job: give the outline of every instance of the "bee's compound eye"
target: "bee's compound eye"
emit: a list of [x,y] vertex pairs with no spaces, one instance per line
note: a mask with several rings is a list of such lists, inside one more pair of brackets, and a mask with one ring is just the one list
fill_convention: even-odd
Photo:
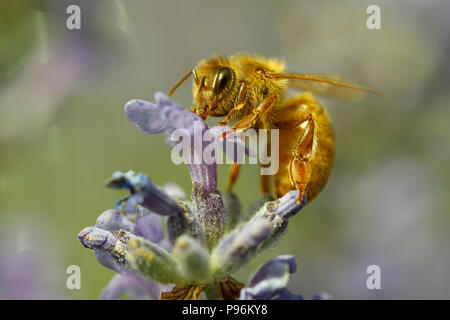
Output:
[[215,94],[218,94],[224,90],[224,89],[228,84],[231,80],[233,76],[233,70],[230,68],[226,67],[222,67],[218,72],[215,77],[213,86],[213,90]]

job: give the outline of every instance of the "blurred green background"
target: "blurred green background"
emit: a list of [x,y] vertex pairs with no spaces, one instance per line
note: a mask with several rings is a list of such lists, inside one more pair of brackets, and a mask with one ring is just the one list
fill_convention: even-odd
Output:
[[[189,192],[190,180],[187,167],[173,165],[163,136],[142,135],[124,116],[123,105],[132,98],[152,100],[154,91],[166,92],[198,61],[215,53],[230,54],[243,51],[285,59],[289,71],[311,73],[337,73],[360,84],[382,91],[386,97],[368,96],[356,103],[320,99],[327,107],[335,124],[337,152],[333,175],[320,196],[290,221],[289,229],[278,245],[263,253],[237,274],[239,280],[246,281],[261,263],[280,254],[295,254],[299,266],[290,283],[290,289],[307,297],[319,291],[327,292],[337,299],[359,299],[450,298],[449,199],[450,173],[450,71],[448,60],[450,53],[450,3],[446,1],[299,1],[205,1],[116,1],[112,0],[80,1],[0,1],[0,252],[3,260],[24,248],[36,252],[42,267],[33,264],[22,266],[38,290],[37,297],[96,299],[114,273],[97,263],[91,251],[83,248],[75,237],[83,227],[94,224],[97,216],[125,193],[104,189],[104,182],[114,171],[131,169],[149,174],[155,183],[176,182]],[[235,189],[245,205],[257,198],[259,190],[258,166],[246,165]],[[81,30],[66,30],[66,7],[77,3],[81,9]],[[81,290],[67,290],[66,285],[66,267],[79,264],[82,277]],[[381,290],[368,290],[366,268],[373,263],[381,267]],[[381,30],[368,30],[366,9],[372,3],[381,7]],[[181,87],[174,97],[182,106],[191,107],[191,89],[189,84]],[[219,165],[219,189],[226,188],[228,167]],[[5,278],[0,284],[0,298],[9,297]]]

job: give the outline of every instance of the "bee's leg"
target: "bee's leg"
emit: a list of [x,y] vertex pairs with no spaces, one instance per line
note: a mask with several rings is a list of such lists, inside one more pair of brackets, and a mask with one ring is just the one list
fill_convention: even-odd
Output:
[[[302,122],[307,122],[304,134],[299,140],[297,146],[293,152],[292,157],[289,163],[289,177],[292,185],[299,191],[298,202],[302,202],[311,178],[311,166],[309,162],[312,150],[314,140],[315,128],[314,120],[311,114],[306,114]],[[293,120],[298,123],[299,120]]]
[[[235,107],[227,114],[222,122],[218,123],[218,125],[227,125],[235,113],[243,109],[246,103],[247,97],[247,88],[246,84],[243,80],[240,85],[239,93],[237,98],[235,102]],[[240,164],[234,163],[230,171],[228,188],[227,189],[228,192],[231,192],[234,185],[237,180],[239,174],[240,168]]]
[[227,192],[231,192],[234,185],[238,177],[240,169],[240,164],[236,163],[234,163],[230,171],[228,189],[227,187]]
[[246,103],[247,97],[247,86],[245,81],[241,81],[238,96],[234,104],[234,106],[226,115],[223,121],[219,122],[218,125],[228,125],[229,122],[232,118],[234,114],[242,110],[244,107]]
[[[257,108],[253,110],[252,114],[249,115],[241,119],[237,124],[232,127],[232,131],[243,131],[255,126],[258,121],[262,120],[264,128],[271,128],[266,126],[267,123],[271,122],[275,108],[277,100],[276,94],[272,94],[264,99]],[[226,132],[223,135],[224,138],[230,132]]]
[[[245,117],[235,125],[232,129],[234,131],[242,131],[247,129],[255,125],[258,120],[263,120],[265,127],[265,120],[273,118],[273,111],[276,105],[276,95],[270,95],[269,97],[265,98],[255,110],[249,116]],[[242,82],[237,106],[228,114],[225,120],[227,120],[227,118],[233,110],[238,108],[238,110],[242,109],[245,104],[246,98],[246,87],[245,82]],[[228,192],[231,192],[232,188],[236,181],[239,173],[240,165],[235,163],[231,169],[228,188]],[[262,193],[270,193],[270,178],[263,177],[261,181]],[[228,132],[224,132],[223,137],[225,138]]]
[[[261,189],[260,189],[262,194],[271,194],[272,179],[272,175],[265,175],[261,174],[260,177],[261,186],[260,184]],[[271,157],[272,146],[272,142],[269,135],[269,138],[266,144],[267,151],[267,157]],[[270,166],[269,164],[265,164],[261,163],[260,166],[266,168]]]
[[264,194],[270,194],[271,192],[271,176],[269,175],[261,175],[261,193]]

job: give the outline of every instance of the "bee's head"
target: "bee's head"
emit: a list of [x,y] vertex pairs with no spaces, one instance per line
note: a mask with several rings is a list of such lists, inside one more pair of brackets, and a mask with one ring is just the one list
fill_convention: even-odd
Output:
[[234,96],[233,94],[236,80],[235,72],[231,67],[208,63],[204,63],[199,65],[193,72],[194,83],[193,88],[193,106],[192,111],[204,119],[208,116],[222,116],[228,113],[230,102]]

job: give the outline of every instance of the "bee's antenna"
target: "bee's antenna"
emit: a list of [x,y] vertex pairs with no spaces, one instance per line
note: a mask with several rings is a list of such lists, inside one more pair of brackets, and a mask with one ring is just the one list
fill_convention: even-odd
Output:
[[196,71],[195,69],[192,69],[192,74],[195,82],[198,87],[199,85],[199,83]]
[[178,87],[180,87],[183,82],[192,75],[197,86],[198,86],[198,78],[195,69],[192,69],[181,78],[170,91],[169,90],[168,96],[172,96]]

